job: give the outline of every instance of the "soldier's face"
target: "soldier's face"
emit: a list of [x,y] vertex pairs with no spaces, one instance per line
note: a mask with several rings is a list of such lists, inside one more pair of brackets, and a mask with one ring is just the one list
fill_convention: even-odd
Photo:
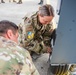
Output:
[[44,24],[48,24],[52,21],[53,17],[54,16],[40,16],[39,14],[39,19],[40,23]]

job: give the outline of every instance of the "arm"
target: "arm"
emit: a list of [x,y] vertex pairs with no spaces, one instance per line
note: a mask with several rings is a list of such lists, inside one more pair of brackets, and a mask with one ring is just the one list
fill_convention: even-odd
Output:
[[28,75],[28,74],[31,75],[39,75],[39,73],[36,68],[33,62],[32,61],[31,57],[28,51],[26,49],[25,54],[25,64],[24,64],[22,69],[21,74]]
[[43,43],[44,41],[44,45],[46,48],[47,52],[51,52],[53,47],[55,43],[56,35],[56,28],[55,28],[53,23],[49,24],[48,24],[46,28],[45,35],[44,33],[44,38]]
[[32,20],[27,17],[25,17],[22,22],[21,24],[20,22],[19,29],[19,41],[21,46],[25,48],[26,47],[27,47],[34,35],[33,32],[33,28],[31,24],[32,22]]

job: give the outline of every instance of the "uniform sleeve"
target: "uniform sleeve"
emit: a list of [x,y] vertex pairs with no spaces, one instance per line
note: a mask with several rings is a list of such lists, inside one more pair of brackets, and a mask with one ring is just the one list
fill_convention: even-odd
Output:
[[33,62],[32,61],[31,57],[29,55],[33,68],[31,74],[32,75],[40,75]]
[[[0,75],[17,75],[15,74],[19,75],[21,70],[22,65],[23,66],[21,61],[20,60],[20,57],[19,55],[18,57],[16,53],[20,54],[18,53],[19,52],[15,50],[14,49],[15,53],[13,53],[13,48],[12,50],[13,46],[11,49],[11,45],[9,49],[9,47],[1,48],[0,49]],[[13,57],[14,55],[14,59]],[[19,60],[20,62],[19,64]]]
[[[46,30],[44,36],[43,42],[40,44],[43,46],[43,50],[45,50],[45,53],[48,47],[52,48],[54,43],[55,43],[56,33],[55,29],[55,25],[52,21],[51,23],[47,25]],[[53,42],[52,43],[52,41],[53,41]]]
[[21,73],[21,74],[26,75],[40,75],[35,66],[33,62],[32,61],[31,57],[28,51],[26,51],[25,61],[25,65],[24,63]]
[[32,23],[32,19],[27,17],[25,17],[22,22],[19,26],[19,38],[20,46],[21,44],[24,48],[27,47],[27,46],[31,40],[32,38],[33,40],[34,34]]
[[49,31],[51,35],[50,36],[50,42],[49,42],[51,47],[53,47],[55,43],[56,35],[56,29],[57,27],[55,21],[53,20],[50,24],[50,30]]

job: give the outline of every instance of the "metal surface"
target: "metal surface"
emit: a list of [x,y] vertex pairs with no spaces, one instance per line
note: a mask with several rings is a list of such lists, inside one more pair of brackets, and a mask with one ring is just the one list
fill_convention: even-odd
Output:
[[56,63],[60,64],[63,63],[68,64],[72,63],[76,63],[76,0],[63,0],[62,4],[61,9],[60,15],[59,22],[57,30],[57,36],[55,45],[53,51],[51,62],[51,65],[53,63],[57,64]]
[[61,64],[51,64],[53,65],[49,65],[51,66],[49,67],[47,75],[68,75],[68,66],[70,65],[64,64],[59,65]]

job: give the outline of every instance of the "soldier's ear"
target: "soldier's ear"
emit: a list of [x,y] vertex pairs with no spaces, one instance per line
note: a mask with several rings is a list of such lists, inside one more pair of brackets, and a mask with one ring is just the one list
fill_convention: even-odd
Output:
[[9,39],[11,39],[12,38],[14,34],[13,34],[12,30],[9,29],[9,31],[8,29],[6,34]]

